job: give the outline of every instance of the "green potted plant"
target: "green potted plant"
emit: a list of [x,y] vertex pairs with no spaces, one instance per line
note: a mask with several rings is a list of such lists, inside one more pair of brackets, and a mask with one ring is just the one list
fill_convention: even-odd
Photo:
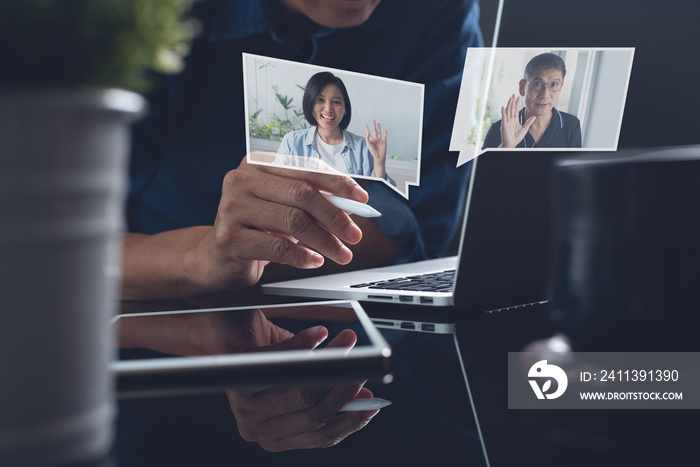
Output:
[[178,71],[197,25],[183,18],[190,6],[190,0],[20,0],[0,2],[0,231],[0,367],[4,371],[0,393],[0,465],[71,465],[105,457],[111,446],[114,406],[112,380],[106,366],[115,349],[107,326],[118,298],[121,209],[125,191],[130,119],[144,111],[144,100],[136,93],[147,90],[150,72]]

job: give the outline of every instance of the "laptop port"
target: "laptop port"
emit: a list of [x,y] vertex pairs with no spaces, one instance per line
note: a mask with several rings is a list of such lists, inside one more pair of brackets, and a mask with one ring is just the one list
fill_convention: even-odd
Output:
[[420,297],[420,303],[429,304],[433,303],[433,298],[431,297]]
[[394,327],[394,322],[388,321],[376,320],[372,320],[372,321],[375,325],[380,326]]
[[393,300],[393,298],[392,296],[380,295],[368,295],[368,299],[380,299],[389,300]]
[[399,300],[402,302],[413,302],[413,297],[411,296],[399,296]]
[[422,323],[421,326],[421,330],[425,331],[434,332],[435,330],[435,326],[434,324]]
[[415,324],[411,322],[402,322],[400,326],[403,329],[411,329],[411,330],[415,329]]

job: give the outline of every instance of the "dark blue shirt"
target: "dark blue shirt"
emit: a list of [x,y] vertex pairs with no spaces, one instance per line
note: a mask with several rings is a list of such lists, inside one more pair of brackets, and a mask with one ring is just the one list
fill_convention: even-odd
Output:
[[[551,121],[536,146],[540,148],[582,148],[582,139],[580,123],[576,116],[563,112],[553,107]],[[501,119],[491,125],[486,135],[482,149],[499,147],[501,143]],[[534,137],[528,132],[523,139],[517,144],[516,148],[531,148],[535,147]],[[520,122],[524,121],[524,109],[521,109],[519,115]]]
[[202,20],[203,32],[194,43],[183,73],[161,78],[150,98],[151,111],[148,117],[134,126],[130,192],[128,203],[128,224],[131,231],[153,233],[195,225],[212,225],[215,218],[225,174],[238,166],[246,152],[242,52],[314,64],[425,84],[420,187],[412,187],[408,201],[377,181],[366,186],[373,206],[384,214],[376,223],[394,241],[400,252],[397,262],[440,256],[453,235],[465,192],[470,164],[456,168],[457,154],[447,152],[467,46],[482,46],[478,23],[478,0],[382,0],[369,19],[360,26],[343,29],[319,27],[306,18],[283,15],[277,2],[261,0],[212,0],[195,4],[195,14]]

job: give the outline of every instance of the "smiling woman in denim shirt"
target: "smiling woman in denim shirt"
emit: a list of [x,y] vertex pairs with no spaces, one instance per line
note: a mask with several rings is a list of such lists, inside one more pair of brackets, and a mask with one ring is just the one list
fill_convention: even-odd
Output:
[[320,72],[313,75],[307,83],[303,97],[303,113],[312,128],[293,131],[285,135],[278,151],[276,162],[285,165],[303,165],[303,161],[294,156],[318,158],[339,172],[355,175],[371,176],[386,180],[394,186],[395,182],[386,173],[387,130],[382,136],[381,125],[374,122],[372,132],[366,124],[364,138],[346,130],[351,120],[351,103],[346,87],[341,79],[329,72]]

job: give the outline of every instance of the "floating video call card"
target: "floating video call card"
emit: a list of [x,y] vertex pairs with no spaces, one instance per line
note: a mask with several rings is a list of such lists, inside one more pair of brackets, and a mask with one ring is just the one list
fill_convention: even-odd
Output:
[[[424,85],[250,54],[243,54],[245,109],[247,120],[247,148],[249,162],[317,172],[349,174],[354,177],[382,181],[407,199],[410,185],[419,185],[423,115]],[[320,135],[334,134],[335,139],[327,142]],[[380,162],[385,155],[385,165]]]
[[[486,151],[497,150],[598,150],[605,151],[616,150],[618,142],[634,52],[634,48],[470,48],[467,53],[450,145],[450,151],[459,151],[458,167]],[[549,123],[538,126],[539,119],[546,116]]]

